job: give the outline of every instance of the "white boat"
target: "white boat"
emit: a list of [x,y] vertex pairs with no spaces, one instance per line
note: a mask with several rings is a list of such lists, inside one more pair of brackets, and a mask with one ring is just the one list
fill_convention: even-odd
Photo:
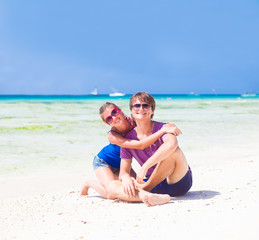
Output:
[[114,93],[110,93],[109,96],[114,97],[121,96],[125,96],[125,93],[115,92]]
[[117,91],[117,90],[112,87],[111,88],[113,91],[113,93],[110,93],[109,96],[112,97],[125,96],[125,93],[121,93]]
[[91,95],[98,95],[98,91],[96,87],[91,93]]

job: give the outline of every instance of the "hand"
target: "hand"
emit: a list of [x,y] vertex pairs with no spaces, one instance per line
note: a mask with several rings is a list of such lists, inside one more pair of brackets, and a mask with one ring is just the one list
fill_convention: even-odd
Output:
[[167,133],[170,133],[176,136],[178,136],[183,133],[181,131],[179,128],[177,128],[175,124],[171,123],[166,123],[166,125],[165,123],[161,129]]
[[134,184],[136,189],[138,190],[143,189],[146,185],[147,183],[146,182],[142,183],[138,183],[134,178]]
[[135,196],[135,186],[133,181],[130,177],[126,177],[122,179],[122,183],[124,188],[124,192],[128,197],[133,198],[131,197]]
[[143,180],[145,177],[148,169],[145,168],[144,165],[143,165],[137,174],[136,178],[137,182],[141,184],[145,183]]

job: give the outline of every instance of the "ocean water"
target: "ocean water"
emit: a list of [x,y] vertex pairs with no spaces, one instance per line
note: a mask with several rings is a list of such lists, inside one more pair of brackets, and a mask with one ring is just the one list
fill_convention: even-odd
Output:
[[[103,95],[99,96],[0,96],[0,178],[26,176],[54,171],[80,171],[92,169],[92,159],[108,142],[106,137],[109,127],[103,123],[98,113],[100,106],[107,101],[114,102],[122,108],[125,114],[130,114],[128,104],[130,96],[115,98]],[[244,97],[237,95],[224,95],[220,96],[210,95],[195,96],[189,95],[154,95],[157,105],[153,120],[165,122],[173,122],[184,132],[178,139],[180,146],[183,150],[191,166],[206,166],[206,164],[216,164],[230,158],[234,159],[244,159],[248,161],[258,160],[259,152],[259,97]]]

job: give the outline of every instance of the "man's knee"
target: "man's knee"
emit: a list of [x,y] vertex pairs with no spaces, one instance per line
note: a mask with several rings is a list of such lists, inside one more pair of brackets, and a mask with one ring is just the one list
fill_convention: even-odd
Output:
[[174,164],[181,164],[186,162],[186,161],[185,157],[183,153],[179,147],[176,147],[178,148],[174,151],[175,152],[170,155],[172,156],[169,156],[167,160]]

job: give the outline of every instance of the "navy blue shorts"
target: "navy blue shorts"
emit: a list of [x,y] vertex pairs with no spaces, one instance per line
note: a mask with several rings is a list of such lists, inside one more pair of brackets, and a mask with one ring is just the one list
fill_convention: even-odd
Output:
[[165,194],[169,194],[172,197],[185,195],[188,192],[192,185],[192,172],[189,166],[189,169],[185,176],[179,181],[176,183],[172,184],[168,184],[165,178],[165,180],[164,180],[159,184],[154,187],[151,191],[153,193]]

